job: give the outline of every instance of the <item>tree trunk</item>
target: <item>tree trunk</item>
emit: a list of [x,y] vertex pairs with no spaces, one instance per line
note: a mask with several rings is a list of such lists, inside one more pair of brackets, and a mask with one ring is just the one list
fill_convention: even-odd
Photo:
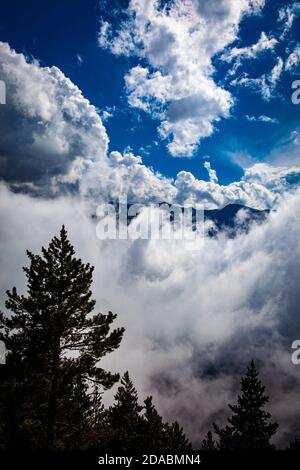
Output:
[[51,379],[51,383],[49,399],[48,406],[48,412],[47,435],[47,445],[49,448],[53,448],[55,440],[55,428],[57,409],[57,399],[58,379],[60,359],[60,339],[56,339],[53,361],[51,375],[52,375]]

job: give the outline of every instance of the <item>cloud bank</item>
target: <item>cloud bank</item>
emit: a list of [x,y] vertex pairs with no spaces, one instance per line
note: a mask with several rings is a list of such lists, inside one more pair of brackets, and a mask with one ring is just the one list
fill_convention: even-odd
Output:
[[299,307],[300,255],[299,235],[300,199],[299,192],[280,204],[276,212],[272,212],[266,223],[260,226],[254,225],[248,235],[242,234],[231,240],[222,233],[218,239],[206,239],[198,252],[183,251],[179,241],[173,243],[153,240],[101,241],[96,238],[96,223],[90,216],[89,207],[83,199],[75,195],[48,200],[13,193],[2,183],[0,193],[1,240],[0,255],[2,268],[0,274],[1,300],[3,305],[5,290],[14,285],[24,292],[25,280],[20,267],[26,263],[25,248],[38,253],[42,244],[47,244],[51,235],[57,233],[62,223],[66,224],[71,239],[80,257],[96,266],[93,290],[98,309],[104,311],[111,309],[118,313],[118,323],[126,327],[126,334],[119,351],[108,357],[105,366],[121,372],[129,368],[141,395],[153,394],[161,413],[168,418],[178,418],[196,444],[213,419],[222,420],[227,412],[226,403],[234,400],[238,385],[238,378],[251,358],[259,359],[260,369],[272,397],[271,410],[281,426],[279,441],[297,429],[300,416],[299,400],[295,398],[299,388],[299,371],[290,361],[290,343],[300,335]]
[[209,181],[198,179],[190,172],[180,171],[174,179],[168,178],[144,165],[141,157],[127,150],[122,153],[118,151],[108,152],[108,135],[96,109],[83,96],[79,89],[55,67],[41,67],[37,61],[28,59],[22,54],[18,54],[6,44],[0,42],[1,72],[6,81],[8,103],[0,109],[0,121],[3,131],[0,137],[0,162],[1,178],[15,190],[29,191],[37,195],[55,195],[75,191],[90,201],[93,206],[103,199],[114,200],[122,195],[127,195],[129,202],[149,203],[154,202],[201,203],[208,209],[222,207],[230,203],[238,203],[261,209],[272,207],[282,194],[294,190],[294,182],[299,180],[300,171],[298,167],[275,167],[265,164],[256,164],[246,170],[241,180],[227,185],[219,184],[217,174],[208,161],[204,164],[209,174]]

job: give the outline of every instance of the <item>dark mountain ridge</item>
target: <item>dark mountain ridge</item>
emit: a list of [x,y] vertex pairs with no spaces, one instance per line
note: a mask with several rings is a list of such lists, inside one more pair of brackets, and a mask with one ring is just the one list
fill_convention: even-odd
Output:
[[[261,210],[252,208],[239,204],[229,204],[220,209],[204,210],[204,219],[207,228],[206,232],[209,237],[216,237],[221,232],[226,232],[227,236],[231,238],[235,237],[240,232],[248,233],[253,223],[261,224],[265,222],[271,210]],[[137,204],[137,210],[135,215],[128,215],[128,211],[135,204],[127,204],[127,222],[129,226],[131,222],[137,216],[140,211],[138,209],[139,204]],[[192,208],[192,220],[195,225],[196,222],[196,209]],[[115,207],[118,221],[119,215],[119,204],[111,202]],[[170,221],[174,221],[174,215],[170,210]],[[171,205],[167,203],[162,203],[158,206],[167,205],[171,208]],[[184,206],[182,206],[180,210],[184,211]],[[96,218],[96,214],[91,217]],[[145,206],[141,205],[141,209]]]

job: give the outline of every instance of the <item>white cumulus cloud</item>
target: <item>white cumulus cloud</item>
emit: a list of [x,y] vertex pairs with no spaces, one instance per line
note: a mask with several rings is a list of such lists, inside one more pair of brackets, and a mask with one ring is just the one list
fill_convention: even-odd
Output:
[[0,42],[0,66],[1,78],[6,82],[7,102],[0,115],[0,125],[1,129],[0,166],[2,178],[18,185],[26,185],[32,188],[44,188],[48,191],[52,183],[58,178],[64,177],[71,169],[73,162],[81,158],[90,160],[105,159],[108,146],[108,136],[95,107],[84,98],[80,90],[56,67],[41,67],[36,60],[29,60],[22,54],[17,53],[5,43]]
[[265,4],[263,0],[252,1],[246,0],[178,0],[162,7],[158,0],[130,0],[126,13],[128,17],[115,32],[108,22],[102,21],[99,36],[99,46],[110,49],[113,54],[135,55],[144,62],[129,70],[125,77],[126,88],[129,104],[151,114],[160,119],[159,133],[162,138],[167,140],[170,153],[175,156],[191,156],[201,139],[212,134],[214,129],[214,123],[221,118],[229,115],[233,100],[229,92],[217,85],[212,77],[213,69],[212,58],[217,52],[221,51],[236,38],[239,24],[244,14],[257,14]]
[[[90,200],[93,207],[104,198],[113,200],[125,194],[131,202],[147,203],[154,202],[202,203],[207,208],[222,207],[230,203],[240,203],[256,208],[270,208],[284,192],[293,190],[293,182],[297,180],[298,167],[279,168],[266,165],[256,165],[246,170],[244,177],[240,180],[227,185],[220,185],[215,171],[208,161],[205,165],[210,177],[210,181],[199,180],[190,172],[180,171],[174,179],[165,177],[144,165],[141,157],[126,149],[123,153],[114,151],[108,153],[108,136],[95,107],[86,100],[78,88],[55,67],[49,68],[42,67],[35,61],[27,61],[23,54],[18,54],[6,44],[1,43],[0,48],[2,73],[7,84],[8,102],[2,111],[0,119],[4,130],[0,136],[0,160],[1,178],[15,189],[24,189],[40,194],[58,194],[71,188]],[[174,123],[179,123],[184,109],[187,117],[191,115],[190,106],[195,103],[195,118],[201,114],[197,101],[203,99],[197,95],[184,98],[185,104],[174,101],[169,105],[168,114]],[[143,101],[145,106],[154,107],[149,96],[149,101]],[[184,133],[192,130],[183,127],[180,132]],[[159,116],[163,111],[157,106],[156,112]],[[169,93],[167,79],[164,93]],[[159,79],[166,79],[157,71]],[[270,174],[274,183],[270,186]],[[144,71],[141,66],[137,72]],[[258,120],[267,120],[261,116]],[[160,126],[167,125],[167,120]],[[153,89],[153,94],[158,92]]]

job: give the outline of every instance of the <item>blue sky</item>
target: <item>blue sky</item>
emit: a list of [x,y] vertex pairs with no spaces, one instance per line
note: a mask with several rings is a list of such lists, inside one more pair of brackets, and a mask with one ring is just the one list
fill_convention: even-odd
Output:
[[[229,63],[220,59],[224,51],[217,52],[212,58],[214,69],[212,76],[215,83],[223,89],[229,91],[234,102],[228,116],[214,123],[214,129],[209,137],[200,139],[191,156],[173,157],[167,149],[166,140],[159,138],[157,130],[160,121],[152,114],[128,105],[123,77],[135,66],[148,63],[146,58],[113,54],[108,47],[99,47],[98,38],[101,21],[108,21],[116,32],[126,16],[124,12],[128,5],[127,1],[114,1],[76,0],[71,3],[54,0],[41,2],[12,0],[3,4],[1,8],[0,29],[1,40],[9,43],[16,51],[39,60],[42,67],[56,65],[82,90],[84,96],[100,110],[111,108],[112,117],[105,122],[110,141],[110,150],[123,150],[130,145],[134,153],[142,156],[144,164],[165,175],[173,177],[181,170],[190,171],[198,178],[208,180],[208,175],[203,166],[204,159],[210,158],[212,167],[217,171],[220,183],[225,184],[240,179],[244,167],[258,161],[271,161],[274,150],[282,149],[283,156],[292,143],[292,133],[296,131],[299,124],[299,108],[291,103],[291,84],[299,75],[299,61],[290,70],[282,72],[270,98],[264,99],[257,86],[232,86],[228,72],[234,64],[234,60]],[[295,9],[293,21],[286,34],[282,34],[287,21],[286,17],[279,21],[279,12],[293,8],[294,2],[268,0],[258,14],[242,16],[236,38],[226,49],[249,47],[259,41],[262,31],[269,38],[274,38],[277,42],[275,46],[262,52],[255,57],[243,59],[235,77],[240,78],[246,75],[254,79],[270,73],[280,57],[284,63],[298,44],[300,32],[300,12]],[[254,120],[260,116],[268,116],[272,121]]]

